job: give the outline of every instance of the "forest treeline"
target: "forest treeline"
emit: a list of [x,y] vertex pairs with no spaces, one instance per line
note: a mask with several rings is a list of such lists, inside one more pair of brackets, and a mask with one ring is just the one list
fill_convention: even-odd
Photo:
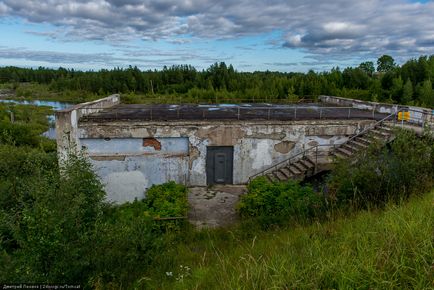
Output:
[[[245,101],[284,100],[295,101],[306,96],[317,96],[323,94],[366,100],[434,107],[434,94],[432,82],[434,75],[434,55],[409,60],[399,67],[390,55],[382,55],[375,64],[369,61],[361,63],[358,67],[348,67],[343,70],[337,67],[325,72],[287,73],[266,71],[262,72],[238,72],[234,67],[223,62],[212,64],[208,69],[200,71],[189,65],[176,65],[158,70],[141,70],[136,67],[105,69],[97,71],[80,71],[62,68],[52,69],[42,67],[34,68],[0,67],[0,83],[9,84],[16,88],[23,83],[30,83],[42,85],[50,92],[80,92],[84,95],[89,94],[94,97],[117,93],[150,98],[158,96],[169,96],[182,98],[188,100],[214,101],[220,99]],[[130,102],[140,102],[144,99],[129,97]]]

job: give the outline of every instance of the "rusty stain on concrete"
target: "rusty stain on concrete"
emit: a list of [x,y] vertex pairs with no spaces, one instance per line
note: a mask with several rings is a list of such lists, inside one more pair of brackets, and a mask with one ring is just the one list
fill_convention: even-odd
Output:
[[143,138],[143,147],[153,147],[155,150],[160,151],[161,149],[161,144],[157,139],[153,138]]

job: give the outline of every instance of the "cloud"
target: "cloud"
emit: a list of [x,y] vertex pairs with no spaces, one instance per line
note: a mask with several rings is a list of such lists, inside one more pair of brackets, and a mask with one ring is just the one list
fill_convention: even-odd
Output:
[[0,59],[20,59],[30,61],[43,62],[60,65],[91,65],[106,67],[115,67],[113,66],[126,67],[129,65],[136,65],[140,67],[145,67],[149,66],[156,67],[170,66],[176,63],[180,64],[187,63],[192,60],[200,60],[204,62],[212,63],[220,60],[218,59],[198,54],[192,54],[186,51],[168,51],[164,52],[157,50],[137,51],[125,49],[120,49],[120,54],[112,53],[77,53],[33,50],[22,48],[0,46]]
[[425,53],[434,53],[434,2],[421,3],[402,0],[369,0],[359,1],[337,0],[332,1],[314,0],[271,0],[267,1],[253,0],[223,0],[219,1],[211,0],[59,0],[36,1],[32,0],[0,0],[0,14],[18,17],[34,23],[48,23],[58,27],[51,31],[43,32],[46,37],[64,40],[94,40],[118,44],[129,40],[142,39],[147,41],[164,40],[182,45],[188,43],[192,39],[231,39],[279,31],[283,35],[275,48],[286,48],[302,50],[312,56],[322,56],[327,55],[327,59],[340,59],[347,56],[374,57],[386,53],[395,53],[397,57],[410,57]]

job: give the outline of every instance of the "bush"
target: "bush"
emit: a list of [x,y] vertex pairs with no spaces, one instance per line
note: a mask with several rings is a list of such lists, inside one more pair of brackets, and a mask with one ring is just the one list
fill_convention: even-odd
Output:
[[271,183],[267,181],[265,177],[259,177],[252,181],[248,186],[248,193],[242,197],[238,206],[238,211],[243,218],[256,218],[264,226],[268,226],[272,224],[283,224],[287,222],[291,219],[296,219],[302,221],[320,216],[324,209],[324,201],[322,196],[314,192],[312,188],[308,186],[301,186],[298,182],[292,181],[277,183]]
[[[60,281],[66,283],[84,283],[86,278],[83,274],[92,270],[92,256],[95,233],[95,225],[101,217],[104,193],[98,179],[85,159],[71,156],[68,162],[59,174],[56,158],[53,166],[45,168],[44,153],[32,151],[26,155],[19,148],[16,153],[23,156],[19,158],[21,171],[13,173],[13,179],[21,179],[22,183],[16,186],[11,182],[12,195],[15,200],[14,204],[2,204],[1,213],[6,218],[2,220],[3,236],[7,235],[9,239],[7,244],[2,237],[1,246],[3,253],[0,280],[14,282],[30,281],[36,283],[54,283]],[[2,180],[9,181],[8,175],[4,174]]]
[[87,274],[89,286],[95,288],[106,289],[110,284],[114,290],[122,287],[121,285],[127,288],[130,283],[138,278],[142,274],[147,271],[150,265],[158,258],[158,254],[164,252],[168,245],[169,239],[161,233],[154,230],[154,222],[151,216],[145,215],[143,210],[136,210],[140,207],[128,205],[112,208],[105,212],[103,220],[96,226],[95,234],[95,238],[92,245],[92,272]]
[[395,139],[388,147],[383,144],[374,144],[351,160],[340,160],[337,164],[328,181],[329,199],[334,205],[341,207],[351,206],[353,208],[382,207],[389,201],[397,202],[407,198],[412,194],[423,192],[432,187],[434,174],[434,151],[433,140],[430,136],[418,137],[414,132],[403,130],[397,130]]
[[127,285],[133,281],[138,279],[139,275],[143,275],[156,260],[161,259],[157,253],[161,253],[165,251],[177,236],[178,232],[185,224],[185,220],[158,220],[158,218],[171,217],[186,217],[188,207],[187,198],[187,187],[171,182],[164,184],[152,186],[147,192],[147,198],[142,200],[117,206],[110,206],[106,208],[104,215],[104,221],[98,225],[95,243],[95,262],[94,266],[95,270],[94,274],[90,281],[91,286],[104,288],[108,285],[118,288],[122,285]]
[[154,217],[186,217],[188,209],[187,193],[187,189],[185,186],[177,184],[172,181],[167,183],[159,185],[154,185],[147,191],[146,195],[146,199],[144,201],[147,207],[150,214]]

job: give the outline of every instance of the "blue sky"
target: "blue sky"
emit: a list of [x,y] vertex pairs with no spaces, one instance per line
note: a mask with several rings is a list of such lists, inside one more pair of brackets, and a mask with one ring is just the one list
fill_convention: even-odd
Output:
[[410,58],[434,53],[434,1],[375,0],[353,1],[343,0],[327,1],[317,0],[269,1],[245,0],[162,0],[158,1],[140,0],[46,0],[42,1],[24,0],[0,0],[0,66],[12,65],[27,67],[63,67],[86,70],[136,65],[142,69],[157,69],[175,64],[190,64],[200,69],[205,69],[215,62],[223,61],[234,66],[239,71],[269,70],[278,71],[306,71],[310,69],[321,71],[337,66],[342,67],[358,65],[362,61],[374,61],[383,54],[390,54],[400,63]]

